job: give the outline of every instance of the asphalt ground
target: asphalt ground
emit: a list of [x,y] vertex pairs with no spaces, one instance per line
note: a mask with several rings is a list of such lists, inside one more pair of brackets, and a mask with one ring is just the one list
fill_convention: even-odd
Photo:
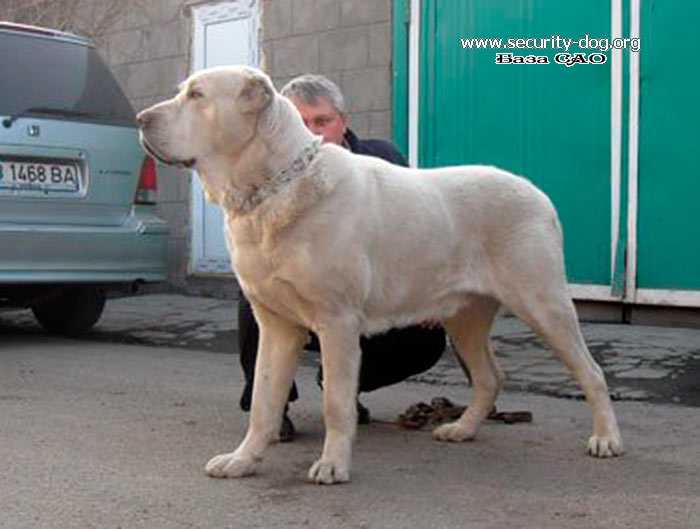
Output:
[[203,465],[214,455],[234,448],[244,435],[247,418],[235,405],[243,383],[236,355],[182,347],[122,344],[103,340],[69,340],[4,326],[0,338],[0,528],[14,529],[326,528],[353,529],[455,528],[492,529],[519,527],[542,529],[618,528],[643,529],[692,529],[700,526],[700,416],[688,406],[622,401],[615,404],[627,452],[623,457],[599,461],[583,454],[591,426],[590,412],[585,402],[507,390],[499,400],[499,409],[529,409],[535,417],[533,423],[508,425],[488,420],[475,442],[454,444],[433,442],[429,430],[405,430],[396,425],[396,417],[410,403],[443,395],[457,402],[467,402],[471,391],[464,386],[409,381],[368,394],[364,400],[373,412],[373,423],[358,428],[351,483],[330,487],[308,484],[305,472],[321,451],[323,431],[314,367],[302,365],[296,378],[303,392],[290,411],[300,433],[295,443],[271,446],[256,476],[239,480],[219,480],[206,477]]
[[[590,350],[605,372],[613,398],[619,401],[631,400],[700,407],[700,329],[583,322],[582,329]],[[158,294],[109,300],[101,320],[94,330],[82,339],[136,345],[165,346],[227,354],[237,354],[236,301],[168,294]],[[573,399],[582,399],[582,393],[561,364],[553,358],[549,350],[529,328],[513,317],[500,317],[491,334],[496,353],[507,376],[506,389]],[[448,351],[433,369],[413,379],[436,386],[464,386],[466,381],[452,354]],[[29,311],[0,312],[0,331],[32,335],[43,333]],[[302,357],[302,365],[317,366],[319,362],[318,353],[309,352]]]

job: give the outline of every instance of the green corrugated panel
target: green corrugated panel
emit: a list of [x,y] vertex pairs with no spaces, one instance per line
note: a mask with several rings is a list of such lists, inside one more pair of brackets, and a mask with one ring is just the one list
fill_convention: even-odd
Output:
[[680,0],[673,2],[643,1],[642,6],[641,92],[640,125],[638,248],[638,288],[700,289],[700,224],[697,220],[697,205],[700,192],[700,107],[697,103],[700,72],[696,66],[698,51],[698,21],[700,17],[700,3],[689,0]]
[[[459,37],[544,37],[552,35],[610,37],[610,1],[579,0],[566,2],[558,0],[424,0],[422,27],[420,142],[420,164],[427,167],[470,163],[493,164],[527,176],[550,196],[558,209],[565,232],[565,249],[568,274],[570,282],[609,285],[611,280],[610,109],[610,65],[579,65],[569,69],[554,63],[547,65],[500,65],[493,63],[498,49],[464,50]],[[517,54],[534,53],[552,58],[555,52],[550,50],[507,50]]]

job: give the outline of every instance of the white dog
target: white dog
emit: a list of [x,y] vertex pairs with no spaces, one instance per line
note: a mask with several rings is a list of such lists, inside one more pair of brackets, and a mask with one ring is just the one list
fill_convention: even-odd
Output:
[[307,130],[293,104],[277,93],[266,74],[248,67],[221,67],[196,73],[183,83],[177,95],[138,114],[143,148],[165,163],[196,168],[208,199],[222,206],[233,266],[244,292],[251,301],[261,333],[248,435],[234,452],[215,456],[205,467],[211,477],[238,477],[253,474],[268,444],[276,438],[287,396],[309,328],[319,335],[324,376],[323,410],[326,434],[322,455],[310,468],[309,478],[321,484],[349,481],[352,443],[356,427],[356,397],[360,355],[359,336],[430,319],[440,319],[473,376],[474,401],[459,419],[434,430],[435,440],[462,441],[474,438],[495,401],[504,379],[489,345],[489,330],[501,303],[530,325],[552,348],[582,386],[593,413],[593,433],[588,442],[588,453],[601,458],[622,454],[622,443],[604,376],[584,343],[565,278],[560,224],[550,200],[527,180],[493,167],[468,166],[429,170],[406,169],[372,157],[355,155],[336,145],[324,144]]

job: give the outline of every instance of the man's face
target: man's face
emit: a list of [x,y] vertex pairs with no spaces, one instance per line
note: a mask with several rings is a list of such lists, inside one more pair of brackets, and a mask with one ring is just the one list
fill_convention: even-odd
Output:
[[307,128],[315,134],[323,136],[324,142],[342,145],[343,141],[343,137],[347,126],[347,116],[341,113],[334,107],[330,101],[323,97],[318,97],[315,105],[309,105],[305,103],[297,97],[290,97],[289,99],[299,111]]

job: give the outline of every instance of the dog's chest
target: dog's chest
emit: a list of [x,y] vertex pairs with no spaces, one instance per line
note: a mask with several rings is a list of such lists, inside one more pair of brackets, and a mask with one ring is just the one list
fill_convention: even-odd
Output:
[[311,327],[312,317],[311,305],[301,293],[294,282],[281,275],[272,273],[264,277],[257,274],[246,276],[240,276],[242,288],[248,297],[262,304],[286,319],[307,327]]
[[294,252],[283,255],[276,251],[272,252],[263,250],[257,245],[240,244],[231,246],[232,265],[241,286],[247,296],[265,305],[286,318],[304,325],[308,325],[310,316],[307,303],[301,294],[297,284],[298,274],[298,255]]
[[284,287],[284,281],[280,281],[282,265],[271,256],[259,251],[245,247],[241,247],[232,252],[232,266],[241,286],[248,296],[253,296],[261,300],[272,297]]

